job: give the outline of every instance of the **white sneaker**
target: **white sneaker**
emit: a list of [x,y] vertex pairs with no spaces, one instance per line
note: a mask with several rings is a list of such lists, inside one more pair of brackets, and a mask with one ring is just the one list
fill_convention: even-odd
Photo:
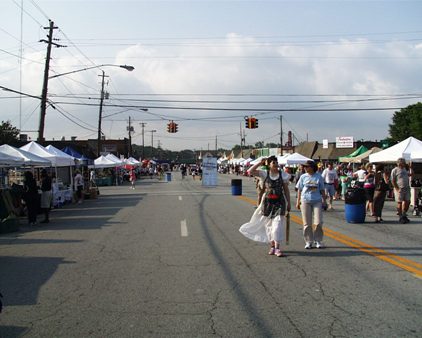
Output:
[[310,242],[306,242],[305,247],[305,249],[312,249],[312,243]]
[[322,242],[318,242],[318,240],[315,244],[317,249],[325,248],[324,247],[324,246]]

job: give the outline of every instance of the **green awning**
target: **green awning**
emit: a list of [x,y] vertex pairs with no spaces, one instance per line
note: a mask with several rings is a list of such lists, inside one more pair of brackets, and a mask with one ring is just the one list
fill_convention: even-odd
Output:
[[339,158],[339,162],[343,162],[342,159],[355,157],[361,155],[363,153],[367,152],[368,150],[369,149],[362,145],[360,147],[350,154]]

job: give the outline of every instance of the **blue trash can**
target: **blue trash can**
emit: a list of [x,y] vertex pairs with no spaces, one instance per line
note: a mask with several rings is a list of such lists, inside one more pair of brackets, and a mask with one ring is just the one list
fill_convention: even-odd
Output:
[[231,187],[232,195],[242,195],[242,180],[240,179],[232,179],[231,182]]
[[365,190],[362,188],[351,188],[346,191],[345,198],[345,218],[348,223],[364,223],[366,214],[366,199]]
[[166,174],[166,181],[169,182],[171,181],[171,173],[169,172],[167,173]]

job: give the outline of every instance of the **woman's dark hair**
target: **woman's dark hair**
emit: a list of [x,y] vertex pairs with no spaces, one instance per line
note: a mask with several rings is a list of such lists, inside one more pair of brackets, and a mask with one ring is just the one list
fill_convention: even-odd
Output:
[[25,180],[28,181],[33,180],[34,178],[34,177],[31,171],[25,171],[24,174]]
[[376,172],[381,171],[385,170],[384,169],[384,164],[382,163],[378,163],[376,166]]
[[273,161],[274,161],[278,162],[277,157],[273,155],[267,158],[267,165],[268,165]]

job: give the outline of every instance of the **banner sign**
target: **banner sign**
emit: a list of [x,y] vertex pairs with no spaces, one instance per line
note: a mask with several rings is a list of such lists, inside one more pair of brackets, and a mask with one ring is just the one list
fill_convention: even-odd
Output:
[[323,139],[322,142],[323,145],[323,149],[328,149],[328,139]]
[[336,148],[353,148],[354,146],[354,144],[353,137],[336,137]]
[[209,156],[204,156],[202,162],[202,185],[205,186],[217,186],[217,158]]

